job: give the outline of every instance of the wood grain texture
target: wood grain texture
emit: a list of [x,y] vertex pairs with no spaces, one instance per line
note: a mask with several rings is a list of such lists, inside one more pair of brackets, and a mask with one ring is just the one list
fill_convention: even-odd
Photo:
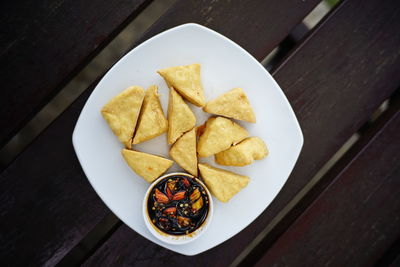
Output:
[[0,266],[29,266],[54,265],[92,229],[109,211],[100,200],[84,176],[81,168],[73,150],[71,135],[82,106],[89,95],[89,90],[65,112],[70,116],[63,115],[55,122],[9,167],[1,174],[0,181],[1,185],[0,202],[1,219],[0,224]]
[[[66,111],[53,123],[1,174],[0,179],[3,183],[0,198],[3,202],[0,207],[1,213],[8,219],[1,222],[2,227],[10,230],[1,234],[0,239],[1,243],[7,245],[0,251],[0,262],[15,265],[28,263],[40,265],[45,264],[51,265],[57,262],[98,223],[107,211],[104,205],[98,199],[88,184],[72,149],[71,137],[74,124],[87,98],[95,86],[96,82]],[[232,3],[232,9],[227,10],[227,4],[217,1],[201,1],[202,6],[198,6],[198,1],[184,1],[177,2],[168,15],[162,17],[158,23],[136,43],[142,42],[151,36],[163,30],[168,25],[173,25],[187,22],[186,20],[195,21],[201,24],[209,24],[223,32],[233,34],[235,28],[239,33],[235,38],[242,40],[248,45],[248,49],[260,58],[268,54],[275,45],[287,35],[291,28],[307,14],[318,1],[308,1],[307,2],[284,0],[280,9],[276,7],[277,1],[239,1]],[[282,15],[288,8],[294,10],[293,17],[279,22],[285,26],[272,28],[262,26],[256,34],[245,34],[251,25],[264,24],[268,22],[280,21]],[[243,23],[243,9],[247,7],[243,3],[248,3],[247,15],[258,14],[258,7],[262,7],[264,16],[254,17],[249,22]],[[264,43],[258,41],[265,33],[268,37]],[[24,215],[33,219],[28,223],[23,219]],[[144,239],[144,247],[154,245]],[[230,20],[226,24],[221,15]],[[210,10],[207,16],[203,16],[206,9]],[[274,8],[268,8],[269,4]],[[177,18],[182,17],[181,22]]]
[[387,266],[396,267],[400,266],[400,237],[398,237],[398,239],[392,244],[390,248],[386,250],[386,251],[379,260],[374,263],[374,266],[387,267]]
[[4,145],[38,110],[50,100],[52,96],[76,74],[98,52],[135,16],[151,1],[146,0],[88,1],[58,0],[41,0],[39,1],[3,1],[0,5],[0,74],[2,81],[0,103],[0,122],[8,127],[0,127],[0,147]]
[[299,0],[240,0],[226,1],[204,0],[188,0],[186,1],[179,1],[156,22],[144,35],[139,41],[139,43],[163,31],[180,24],[194,22],[208,27],[226,36],[243,47],[258,60],[261,60],[281,42],[291,31],[297,24],[301,23],[303,19],[321,0],[309,0],[305,1]]
[[338,164],[327,174],[333,181],[299,218],[277,241],[258,262],[255,266],[365,266],[375,264],[385,252],[400,235],[400,141],[399,137],[400,127],[400,105],[397,105],[395,114],[391,116],[376,130],[374,134],[365,136],[365,140],[360,140],[361,145],[356,147],[356,156],[344,160],[347,164]]
[[400,255],[398,255],[395,259],[390,265],[390,267],[396,267],[400,266]]
[[[102,261],[112,264],[117,262],[130,264],[137,261],[144,265],[160,265],[168,263],[174,265],[206,265],[221,266],[228,265],[265,227],[309,181],[321,167],[340,147],[348,138],[368,120],[370,115],[397,87],[400,83],[399,73],[400,69],[400,37],[397,33],[400,23],[399,10],[395,8],[397,1],[387,1],[369,0],[367,1],[345,1],[321,23],[314,30],[273,73],[275,78],[289,99],[301,124],[305,138],[305,144],[297,165],[285,186],[270,206],[249,226],[233,238],[213,249],[194,257],[186,257],[167,251],[141,239],[139,244],[133,240],[131,231],[124,226],[118,231],[119,235],[110,239],[114,245],[105,244],[86,264],[90,266]],[[123,251],[133,251],[140,246],[141,250],[153,251],[153,257],[142,258],[140,253],[123,253]],[[159,253],[159,257],[154,253]]]
[[[315,32],[308,36],[309,42],[313,46],[301,45],[296,48],[300,53],[290,55],[273,73],[279,84],[288,89],[287,95],[295,110],[303,130],[305,144],[298,162],[289,179],[290,184],[298,182],[302,183],[302,178],[331,157],[325,152],[333,151],[332,147],[327,150],[320,149],[322,145],[329,146],[337,144],[338,140],[346,141],[352,134],[363,125],[362,121],[369,117],[372,111],[398,88],[400,84],[400,78],[398,74],[400,70],[400,39],[394,29],[400,26],[400,6],[398,2],[387,2],[381,5],[381,1],[370,0],[365,2],[355,1],[345,1],[328,16],[334,19],[327,18],[320,25],[326,29],[325,37],[330,34],[334,35],[335,31],[340,31],[331,40],[332,44],[328,45],[323,41],[324,35]],[[253,263],[254,259],[262,255],[258,250],[265,251],[275,240],[301,213],[307,203],[299,205],[280,222],[259,244],[244,261],[244,265]],[[310,65],[303,69],[284,66],[298,56],[306,46],[315,52],[309,53]],[[322,180],[320,185],[312,190],[313,198],[332,181]],[[325,104],[317,109],[319,94],[325,95]],[[335,122],[339,122],[346,129],[333,134],[338,130]],[[350,105],[356,105],[358,110],[348,111]],[[294,81],[288,79],[288,75],[293,75],[299,78]],[[330,63],[322,64],[321,58],[330,59]],[[301,91],[296,90],[297,85],[293,83],[297,83],[305,89]],[[285,195],[289,187],[284,187],[281,194]],[[380,72],[387,67],[387,62],[391,65],[386,72]],[[315,160],[310,162],[310,158],[319,159],[317,165]],[[290,72],[286,71],[282,72],[282,68],[288,68]],[[269,208],[276,207],[274,202]],[[298,106],[302,112],[297,112]],[[329,76],[331,80],[325,80]],[[315,88],[312,92],[309,88]],[[384,27],[388,29],[381,31]]]

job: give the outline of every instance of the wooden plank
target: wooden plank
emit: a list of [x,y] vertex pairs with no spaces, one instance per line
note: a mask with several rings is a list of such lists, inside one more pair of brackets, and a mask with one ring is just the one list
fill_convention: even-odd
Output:
[[379,260],[374,263],[374,266],[383,266],[381,267],[392,266],[390,267],[400,266],[400,237],[398,237],[398,238],[391,246],[382,256]]
[[[15,265],[38,264],[46,263],[51,265],[55,263],[73,247],[87,233],[99,222],[107,210],[89,187],[72,150],[71,137],[74,123],[89,94],[93,91],[94,86],[86,91],[79,99],[38,137],[8,168],[0,177],[3,189],[0,193],[0,198],[3,202],[0,207],[2,217],[8,219],[1,222],[2,229],[10,229],[0,235],[1,244],[7,244],[8,248],[0,251],[0,262],[11,263]],[[229,32],[233,34],[232,27],[242,34],[235,37],[245,39],[251,50],[261,58],[261,53],[256,51],[263,50],[266,56],[274,46],[270,43],[277,43],[285,37],[290,28],[294,26],[318,1],[309,1],[305,4],[288,0],[282,1],[282,9],[275,7],[276,1],[263,1],[247,1],[248,7],[238,2],[239,8],[233,4],[229,12],[225,3],[213,1],[202,1],[200,7],[197,1],[181,1],[171,8],[174,15],[183,19],[179,22],[176,17],[164,16],[138,43],[143,41],[151,35],[161,31],[165,25],[171,25],[169,20],[173,18],[175,24],[184,23],[186,16],[196,18],[196,22],[203,24],[210,24],[224,32]],[[279,21],[287,8],[294,11],[295,16],[281,21],[286,27],[268,28],[262,26],[257,34],[246,34],[250,22],[243,23],[243,9],[246,8],[246,14],[257,14],[259,7],[263,7],[265,17],[252,17],[251,23],[257,25],[258,20],[263,26],[266,21]],[[260,43],[256,41],[266,33],[272,42]],[[22,216],[26,213],[30,214],[29,218],[34,218],[27,224]],[[229,19],[229,24],[220,19],[222,13]],[[202,18],[205,10],[212,12]],[[274,7],[268,9],[265,2]]]
[[396,267],[400,266],[400,253],[390,265],[392,267]]
[[[321,0],[296,1],[288,0],[275,0],[259,1],[249,0],[230,2],[232,1],[190,0],[188,1],[179,1],[158,21],[153,26],[150,30],[145,33],[143,37],[139,42],[172,27],[185,23],[193,22],[201,24],[215,30],[229,38],[243,47],[258,60],[261,60],[281,42],[291,31]],[[290,16],[288,12],[290,9]]]
[[[321,194],[328,186],[334,182],[339,172],[347,168],[349,164],[369,143],[374,137],[394,115],[400,108],[400,92],[398,89],[390,99],[390,108],[381,115],[377,121],[375,121],[370,125],[366,129],[364,124],[362,128],[364,133],[359,132],[362,136],[340,159],[330,171],[318,180],[302,199],[290,210],[280,222],[275,225],[273,230],[272,230],[259,241],[256,246],[252,246],[251,250],[244,259],[242,259],[239,266],[254,266],[260,259],[273,245],[276,241],[294,222]],[[388,255],[384,255],[381,260],[383,264],[377,263],[376,266],[388,266],[387,262],[390,262],[393,252],[396,256],[398,252],[394,249],[390,249],[390,254],[387,250]]]
[[[2,189],[0,196],[0,207],[1,215],[0,226],[2,230],[0,236],[0,266],[54,265],[74,246],[78,243],[82,236],[86,235],[109,211],[100,200],[83,175],[81,168],[73,150],[71,139],[71,134],[82,107],[89,95],[89,90],[65,112],[70,116],[63,115],[57,120],[35,141],[35,145],[30,147],[7,169],[2,173],[0,178]],[[64,129],[64,134],[57,129]]]
[[255,266],[267,266],[296,265],[301,262],[302,266],[363,266],[370,265],[378,261],[400,235],[400,200],[399,196],[400,180],[400,105],[396,105],[393,117],[386,118],[382,126],[374,130],[375,134],[366,136],[364,140],[360,140],[361,145],[356,145],[353,157],[344,159],[345,163],[336,165],[328,174],[333,182],[329,186],[309,207],[299,218],[277,241],[258,262]]
[[[305,144],[297,165],[283,189],[270,206],[248,227],[234,237],[213,249],[194,257],[185,257],[168,251],[137,237],[125,226],[88,260],[87,266],[103,261],[110,263],[135,262],[155,265],[170,262],[174,264],[184,263],[188,265],[228,265],[266,226],[309,181],[320,168],[340,147],[349,137],[367,121],[370,115],[400,84],[400,50],[400,37],[397,33],[400,23],[399,9],[393,8],[397,2],[391,1],[367,0],[369,1],[346,1],[339,5],[312,33],[274,72],[274,76],[290,100],[302,127],[305,138]],[[139,248],[144,255],[149,250],[153,257],[144,257],[139,253],[132,253]],[[124,255],[123,251],[131,251]]]
[[[75,74],[135,15],[150,1],[143,0],[130,1],[126,0],[112,1],[93,1],[86,3],[70,4],[64,0],[53,1],[43,0],[39,3],[30,3],[7,2],[7,6],[1,9],[1,21],[6,33],[0,41],[0,46],[3,51],[0,55],[0,73],[4,78],[2,96],[0,100],[0,121],[9,126],[0,129],[0,148]],[[321,0],[300,1],[280,0],[258,1],[241,1],[234,4],[223,1],[204,0],[200,1],[180,1],[149,31],[135,45],[168,28],[187,22],[197,22],[218,30],[245,47],[258,58],[265,56],[265,51],[271,51],[290,31]],[[258,36],[258,42],[251,38],[242,38],[245,36]],[[287,10],[291,10],[291,16],[283,16]],[[278,17],[282,23],[273,24]],[[266,29],[265,25],[275,26]]]
[[52,96],[76,74],[130,21],[151,1],[147,0],[89,1],[42,0],[38,1],[3,1],[0,10],[1,35],[0,40],[0,74],[2,78],[2,95],[0,99],[0,123],[8,127],[0,127],[0,148],[4,145],[38,110],[50,100]]

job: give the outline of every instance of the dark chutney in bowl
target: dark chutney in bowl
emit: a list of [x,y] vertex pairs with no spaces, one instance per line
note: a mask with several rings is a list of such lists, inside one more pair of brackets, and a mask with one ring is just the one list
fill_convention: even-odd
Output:
[[171,175],[161,180],[152,188],[147,201],[147,211],[151,222],[157,229],[167,234],[176,236],[183,235],[187,235],[198,229],[205,221],[209,212],[209,197],[206,191],[196,178],[192,178],[184,175]]

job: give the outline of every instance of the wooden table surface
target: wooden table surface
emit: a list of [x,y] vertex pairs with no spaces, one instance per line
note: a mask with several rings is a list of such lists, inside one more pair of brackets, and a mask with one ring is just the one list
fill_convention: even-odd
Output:
[[[282,56],[273,62],[271,73],[289,100],[301,125],[305,142],[297,163],[285,186],[265,211],[251,224],[229,240],[210,250],[192,257],[180,255],[150,242],[116,219],[111,227],[88,246],[84,246],[113,215],[90,186],[75,155],[71,140],[72,132],[83,105],[102,76],[98,77],[60,116],[37,136],[1,173],[0,208],[1,213],[0,266],[82,265],[91,266],[198,266],[202,265],[281,266],[330,266],[400,265],[400,95],[400,2],[393,0],[342,0],[314,27],[301,38],[295,38],[294,30],[320,1],[314,0],[248,0],[242,1],[178,0],[130,47],[132,48],[162,31],[187,22],[195,22],[215,30],[235,41],[261,62],[276,47]],[[0,146],[4,146],[36,114],[131,21],[153,1],[145,0],[84,1],[40,0],[33,2],[9,2],[1,4],[0,67],[2,86],[0,101]],[[316,181],[312,179],[354,133],[359,137],[355,144]],[[372,116],[385,100],[387,108],[377,118]]]

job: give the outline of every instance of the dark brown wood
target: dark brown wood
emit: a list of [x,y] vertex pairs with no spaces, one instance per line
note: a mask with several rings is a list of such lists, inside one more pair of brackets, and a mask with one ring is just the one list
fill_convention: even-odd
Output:
[[[150,263],[154,265],[170,262],[174,264],[183,263],[190,265],[228,265],[266,226],[308,182],[327,160],[339,149],[342,144],[368,120],[370,115],[384,100],[390,96],[400,83],[400,52],[400,37],[397,33],[400,23],[400,14],[395,1],[367,0],[369,1],[346,1],[339,5],[323,22],[319,24],[307,39],[295,49],[273,74],[290,100],[302,127],[305,138],[305,144],[297,165],[283,189],[270,206],[250,226],[228,241],[213,249],[194,257],[186,257],[164,250],[149,242],[139,239],[140,243],[131,240],[133,235],[127,227],[122,227],[118,237],[111,238],[112,245],[107,242],[86,264],[91,265],[102,260],[111,264],[125,262],[131,263],[137,261],[144,264]],[[143,251],[155,251],[163,256],[143,259],[140,254],[133,253],[125,254],[119,252],[137,250],[138,246]]]
[[392,267],[396,267],[400,266],[400,253],[396,258],[390,265]]
[[[88,184],[72,149],[71,138],[73,126],[88,96],[95,86],[86,91],[76,102],[53,123],[1,174],[2,190],[0,197],[2,201],[0,208],[3,219],[0,226],[8,231],[0,235],[0,243],[8,248],[0,251],[0,262],[14,265],[37,264],[54,264],[73,247],[100,221],[107,211],[104,205],[98,199]],[[197,1],[185,1],[178,2],[168,16],[164,16],[138,43],[163,30],[168,25],[173,25],[183,23],[192,16],[197,23],[212,25],[224,33],[231,33],[236,38],[244,41],[249,47],[244,46],[260,58],[269,53],[276,43],[283,39],[294,25],[311,10],[319,1],[296,2],[290,0],[278,1],[282,4],[281,8],[276,7],[277,1],[247,1],[247,5],[241,5],[242,1],[232,5],[232,10],[225,3],[214,1],[202,1],[200,7]],[[275,27],[260,27],[256,25],[275,21],[279,21],[280,25]],[[293,17],[282,20],[282,14],[288,10],[293,10]],[[255,34],[248,34],[248,29],[251,25],[255,25],[259,31]],[[251,17],[251,13],[260,14],[259,7],[263,8],[263,16]],[[266,34],[269,39],[263,39],[264,43],[257,41]],[[243,14],[253,19],[244,22]],[[149,241],[144,241],[144,247],[152,245]],[[232,28],[241,33],[235,36]],[[224,15],[229,24],[219,17]],[[266,2],[273,7],[267,8]],[[180,16],[182,21],[177,20]],[[239,4],[240,8],[234,6]]]
[[277,0],[257,1],[251,0],[239,1],[241,0],[229,1],[193,0],[188,1],[179,1],[158,21],[147,31],[139,42],[172,27],[185,23],[193,22],[201,24],[215,30],[231,39],[243,47],[258,60],[261,60],[281,42],[291,31],[321,0],[294,1],[290,0]]
[[385,267],[387,266],[396,267],[400,266],[400,236],[391,246],[374,265],[374,266]]
[[355,157],[345,160],[348,164],[339,164],[327,174],[334,181],[309,207],[300,217],[278,240],[259,261],[256,266],[328,266],[364,266],[371,265],[377,261],[400,235],[400,141],[399,137],[400,129],[400,105],[398,105],[394,115],[388,118],[373,136],[366,136],[366,140],[359,141],[364,145],[356,147],[357,152]]
[[[99,248],[96,252],[83,266],[116,266],[171,266],[181,267],[193,265],[200,266],[205,262],[196,262],[197,256],[188,257],[177,254],[152,243],[145,238],[133,231],[127,225],[122,225],[104,245]],[[210,260],[207,265],[213,266],[217,266],[214,262]],[[186,259],[189,263],[184,263]],[[170,256],[175,255],[174,258]]]
[[147,0],[88,1],[54,0],[41,0],[39,1],[2,1],[0,9],[0,74],[1,78],[0,119],[1,124],[0,131],[0,148],[4,145],[48,100],[80,70],[130,21],[151,1]]
[[[0,223],[1,232],[0,239],[0,266],[55,265],[65,254],[109,212],[89,184],[87,180],[82,174],[82,170],[76,157],[71,142],[71,135],[81,109],[90,93],[89,89],[65,112],[71,116],[62,116],[56,121],[35,141],[35,145],[31,146],[21,154],[19,158],[2,173],[0,179],[1,186],[0,201],[1,218]],[[57,131],[64,128],[64,133]]]
[[[35,145],[30,147],[7,169],[3,172],[0,178],[1,187],[0,200],[1,219],[0,224],[1,231],[0,238],[0,266],[29,266],[54,265],[94,227],[109,211],[95,193],[84,176],[71,144],[71,134],[81,109],[86,99],[89,95],[90,89],[65,112],[70,116],[63,115],[56,121],[35,141]],[[64,135],[57,129],[65,129]]]
[[[319,179],[319,180],[295,206],[286,214],[284,218],[277,223],[274,227],[263,239],[258,242],[257,246],[253,246],[251,252],[241,261],[239,266],[253,266],[269,249],[276,241],[293,223],[321,194],[336,178],[340,172],[348,167],[349,163],[353,161],[358,155],[371,141],[400,108],[400,92],[398,89],[393,97],[391,97],[391,107],[381,115],[378,120],[368,127],[362,134],[362,138],[355,143],[341,158],[328,173]],[[387,265],[378,264],[378,266],[386,266]]]

